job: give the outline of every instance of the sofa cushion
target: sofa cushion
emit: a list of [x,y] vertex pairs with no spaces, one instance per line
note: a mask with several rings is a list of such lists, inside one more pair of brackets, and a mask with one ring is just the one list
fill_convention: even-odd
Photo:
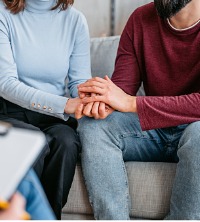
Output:
[[[91,54],[91,68],[92,76],[98,76],[103,78],[107,74],[110,78],[111,77],[114,70],[114,66],[117,53],[117,51],[119,44],[120,36],[113,36],[109,37],[91,38],[91,49],[90,47]],[[137,95],[141,96],[145,94],[144,92],[143,85],[142,85],[138,91]]]
[[87,214],[89,215],[93,213],[92,209],[89,203],[88,197],[84,181],[80,164],[78,162],[76,169],[74,178],[71,189],[69,194],[67,203],[65,207],[63,209],[63,213],[77,214]]
[[[169,211],[170,198],[171,194],[173,180],[175,175],[176,168],[176,164],[169,163],[137,162],[127,162],[126,167],[128,175],[130,195],[131,197],[132,207],[130,212],[131,218],[156,219],[162,219],[166,216]],[[68,201],[66,205],[63,209],[63,215],[68,215],[68,219],[72,215],[78,214],[74,219],[80,219],[80,215],[85,215],[84,219],[85,218],[92,218],[92,209],[89,203],[88,197],[82,174],[80,165],[78,165],[76,169],[75,177],[69,194]]]

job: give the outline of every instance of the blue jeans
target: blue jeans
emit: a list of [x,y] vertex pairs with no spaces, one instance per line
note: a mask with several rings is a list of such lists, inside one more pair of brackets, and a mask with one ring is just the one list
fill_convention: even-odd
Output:
[[83,172],[89,196],[90,201],[94,211],[94,217],[97,219],[106,219],[125,220],[130,219],[129,215],[130,201],[127,174],[124,161],[168,162],[178,162],[171,198],[170,211],[168,215],[166,215],[166,219],[200,219],[200,151],[200,122],[195,122],[188,125],[183,125],[162,129],[143,131],[141,129],[137,114],[131,113],[125,113],[115,112],[103,120],[96,120],[85,117],[80,120],[78,131],[82,145],[82,164]]
[[26,201],[26,210],[30,215],[32,220],[55,220],[55,217],[47,200],[39,181],[36,175],[33,170],[30,170],[19,185],[17,190],[25,197]]

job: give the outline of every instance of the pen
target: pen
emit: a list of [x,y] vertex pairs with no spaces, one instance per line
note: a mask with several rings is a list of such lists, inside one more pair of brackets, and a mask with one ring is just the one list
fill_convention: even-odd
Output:
[[[9,202],[1,200],[0,201],[0,209],[5,210],[9,208]],[[30,220],[31,219],[30,214],[25,211],[23,214],[21,219],[24,220]]]

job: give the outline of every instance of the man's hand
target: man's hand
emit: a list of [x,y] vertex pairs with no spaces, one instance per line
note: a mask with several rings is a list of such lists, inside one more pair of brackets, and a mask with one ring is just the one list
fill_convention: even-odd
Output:
[[93,102],[102,102],[109,105],[111,107],[116,110],[123,112],[137,112],[136,103],[136,97],[128,95],[111,81],[106,75],[104,79],[97,77],[91,79],[84,83],[79,85],[78,87],[79,93],[80,95],[90,93],[95,93],[100,95],[98,95],[89,97],[85,97],[82,99],[82,103],[87,104]]

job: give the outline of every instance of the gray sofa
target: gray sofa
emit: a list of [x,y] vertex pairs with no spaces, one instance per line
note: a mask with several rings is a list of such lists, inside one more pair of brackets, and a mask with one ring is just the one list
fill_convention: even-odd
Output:
[[[138,162],[127,162],[126,166],[128,174],[132,206],[130,214],[131,218],[144,219],[163,219],[169,211],[170,198],[171,194],[173,180],[176,170],[176,164],[170,163]],[[89,203],[87,192],[85,187],[80,164],[77,164],[75,176],[66,206],[63,209],[62,219],[66,220],[70,219],[71,220],[75,219],[78,220],[94,219],[93,216],[92,209]],[[95,76],[100,76],[102,77],[106,74],[111,76],[113,70],[116,53],[119,42],[119,36],[113,37],[97,38],[91,39],[91,51],[92,73]],[[138,93],[142,94],[142,90]]]

